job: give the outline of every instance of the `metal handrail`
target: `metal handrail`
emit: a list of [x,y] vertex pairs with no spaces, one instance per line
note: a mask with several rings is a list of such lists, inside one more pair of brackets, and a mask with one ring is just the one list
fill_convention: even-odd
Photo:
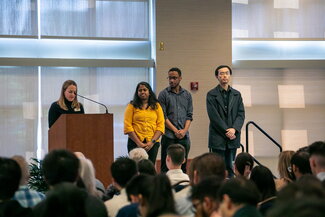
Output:
[[249,144],[248,131],[249,133],[248,128],[250,124],[252,124],[259,130],[277,146],[280,150],[280,152],[282,152],[282,148],[280,144],[277,142],[267,133],[260,127],[254,122],[252,121],[250,121],[246,123],[246,151],[247,153],[249,149],[248,148]]
[[246,151],[244,149],[244,147],[241,143],[240,146],[242,150],[242,152]]

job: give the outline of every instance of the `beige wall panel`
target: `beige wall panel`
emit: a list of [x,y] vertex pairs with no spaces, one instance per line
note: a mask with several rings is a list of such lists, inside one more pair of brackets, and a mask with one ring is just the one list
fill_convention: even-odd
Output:
[[[231,64],[231,1],[225,0],[157,0],[156,4],[157,6],[156,13],[157,19],[156,23],[157,59],[157,72],[156,76],[157,92],[158,93],[169,84],[166,79],[168,69],[172,67],[178,67],[182,70],[183,74],[182,86],[189,90],[191,81],[195,81],[199,82],[199,91],[192,92],[194,108],[194,120],[190,129],[191,139],[192,144],[189,156],[191,158],[208,151],[208,126],[209,122],[206,110],[206,95],[209,90],[216,86],[217,82],[214,76],[214,70],[217,65],[224,64]],[[159,51],[159,43],[164,41],[164,51]]]
[[[252,89],[252,107],[246,108],[246,122],[251,120],[255,122],[280,144],[284,142],[280,131],[304,131],[308,132],[306,138],[308,141],[300,144],[295,144],[297,148],[303,144],[310,144],[315,141],[320,140],[324,140],[323,132],[324,132],[325,109],[324,105],[325,101],[325,75],[323,70],[319,69],[254,69],[248,70],[236,69],[233,83],[241,85],[251,85]],[[303,93],[299,93],[304,97],[305,108],[279,108],[279,99],[278,86],[280,85],[303,86]],[[254,131],[254,144],[255,156],[262,157],[268,157],[277,156],[279,151],[268,139],[253,127],[249,128]],[[287,134],[286,141],[291,141],[292,145],[296,140],[294,134]],[[287,97],[295,96],[293,93]]]

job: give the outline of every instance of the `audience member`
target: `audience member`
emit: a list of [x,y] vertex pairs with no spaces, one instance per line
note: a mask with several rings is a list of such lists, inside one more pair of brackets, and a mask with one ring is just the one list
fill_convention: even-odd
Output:
[[30,208],[25,208],[20,205],[17,200],[11,200],[19,186],[19,183],[21,179],[21,170],[17,162],[12,159],[6,158],[0,158],[0,217],[32,217],[32,212]]
[[292,156],[291,160],[291,164],[292,172],[293,172],[296,179],[298,179],[302,176],[306,174],[312,174],[310,166],[309,159],[310,156],[308,152],[302,151],[297,152]]
[[88,217],[86,209],[87,192],[82,189],[78,188],[77,186],[72,183],[67,182],[63,182],[56,185],[55,190],[48,193],[47,198],[45,202],[44,207],[40,216],[43,217]]
[[258,208],[262,215],[265,216],[267,211],[272,207],[276,199],[276,191],[275,184],[272,172],[266,167],[264,166],[257,166],[252,169],[250,180],[254,182],[258,189],[261,194],[261,199],[258,204]]
[[106,196],[106,191],[104,186],[102,182],[95,177],[95,169],[90,159],[87,159],[85,155],[81,152],[74,152],[74,153],[80,160],[80,167],[81,165],[80,173],[80,177],[78,178],[77,185],[79,187],[84,188],[91,194],[102,199],[104,201],[111,199]]
[[137,170],[137,166],[135,161],[127,157],[119,157],[112,163],[111,168],[111,172],[113,181],[113,185],[120,191],[120,194],[115,196],[111,199],[105,202],[105,205],[108,211],[108,215],[111,217],[115,217],[117,214],[120,208],[124,207],[124,206],[129,204],[129,203],[125,189],[125,187],[129,181],[130,181],[133,176],[137,175],[138,171]]
[[150,175],[140,173],[138,176],[134,176],[127,185],[125,189],[127,189],[126,190],[128,201],[130,201],[130,204],[123,207],[119,210],[117,215],[115,216],[118,217],[136,217],[141,216],[140,212],[138,208],[139,202],[139,186],[143,184],[142,182],[144,178],[145,177]]
[[260,217],[262,216],[256,208],[257,203],[260,199],[260,194],[254,183],[249,180],[239,177],[230,179],[223,183],[223,184],[220,188],[218,195],[220,200],[220,211],[223,217]]
[[222,157],[215,153],[205,153],[197,157],[197,161],[193,164],[193,166],[192,170],[193,174],[189,174],[192,175],[193,179],[191,181],[195,184],[199,183],[201,180],[208,176],[215,175],[222,178],[226,178],[227,177],[227,173],[224,161]]
[[295,152],[305,152],[309,153],[309,146],[305,146],[300,148]]
[[139,174],[156,175],[157,174],[156,169],[153,163],[148,159],[143,159],[141,160],[137,163],[138,169]]
[[254,160],[253,158],[250,154],[246,152],[241,152],[243,153],[240,153],[236,156],[234,166],[234,172],[236,176],[237,177],[242,176],[248,179],[252,169],[254,165]]
[[291,162],[290,162],[292,157],[295,152],[293,151],[284,151],[279,154],[278,165],[279,179],[276,180],[276,189],[279,190],[286,185],[294,180],[294,174],[292,173]]
[[278,196],[274,205],[270,210],[267,215],[269,217],[311,217],[309,216],[318,217],[323,217],[325,212],[325,192],[322,186],[321,181],[314,176],[306,174],[308,175],[303,175],[300,179],[293,183],[290,183],[278,192]]
[[129,153],[129,158],[133,160],[137,163],[140,161],[144,159],[148,159],[149,157],[149,156],[145,149],[141,148],[136,148],[132,149]]
[[307,198],[300,200],[296,199],[292,201],[286,202],[288,201],[285,202],[281,205],[274,206],[270,211],[267,216],[268,217],[324,217],[325,209],[325,201],[324,199],[320,199],[310,198],[308,199]]
[[80,172],[79,178],[82,182],[84,186],[88,193],[96,197],[101,198],[96,188],[96,181],[95,174],[95,170],[92,163],[89,159],[83,158],[79,158],[80,164]]
[[[182,165],[185,161],[185,149],[182,145],[178,144],[170,144],[167,149],[167,154],[166,159],[165,159],[168,170],[166,174],[170,180],[172,185],[174,185],[180,183],[180,185],[188,184],[189,182],[189,176],[183,172],[182,168],[181,170]],[[179,182],[185,182],[184,184]]]
[[170,182],[167,176],[162,174],[156,176],[140,175],[133,178],[127,186],[127,190],[129,197],[132,202],[139,202],[139,209],[142,217],[157,217],[166,214],[176,214],[175,203]]
[[203,180],[192,188],[191,197],[192,202],[194,207],[196,211],[195,217],[221,217],[221,214],[219,213],[219,209],[218,192],[221,185],[224,180],[223,178],[215,176],[210,176]]
[[18,201],[23,207],[32,207],[34,206],[45,198],[45,194],[36,191],[29,188],[27,184],[30,176],[29,171],[29,166],[25,159],[21,156],[16,155],[11,158],[16,161],[20,167],[22,174],[20,181],[20,185],[13,198],[13,199]]
[[[44,175],[46,182],[49,184],[50,188],[49,194],[56,191],[57,185],[64,182],[75,183],[79,176],[80,162],[78,158],[71,152],[67,150],[53,150],[46,155],[43,161],[42,166],[42,171]],[[86,212],[88,216],[107,217],[107,212],[105,207],[102,201],[96,197],[91,195],[85,191],[87,196],[85,203],[86,208]],[[35,217],[41,216],[45,211],[47,202],[47,198],[36,205],[33,209]]]
[[176,205],[176,209],[179,214],[183,216],[194,216],[192,200],[191,202],[190,197],[192,186],[197,184],[206,177],[215,175],[223,179],[227,178],[227,173],[225,163],[222,157],[215,153],[206,153],[194,158],[191,162],[189,170],[190,186],[186,187],[182,190],[176,193],[175,196]]
[[309,146],[310,160],[310,166],[313,174],[320,180],[324,182],[325,182],[325,142],[323,141],[318,141],[313,143]]
[[153,164],[150,160],[146,159],[142,159],[138,164],[139,175],[142,177],[134,176],[131,180],[127,185],[125,189],[128,197],[128,200],[132,203],[128,205],[127,205],[120,209],[117,215],[117,217],[137,217],[141,216],[138,205],[139,205],[139,190],[138,186],[142,185],[142,180],[144,176],[154,176],[156,175],[156,171]]

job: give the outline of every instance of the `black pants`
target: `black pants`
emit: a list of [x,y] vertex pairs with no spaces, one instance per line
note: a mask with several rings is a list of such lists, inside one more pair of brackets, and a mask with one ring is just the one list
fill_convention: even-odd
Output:
[[227,171],[228,171],[228,178],[230,178],[234,176],[233,166],[236,155],[237,148],[231,149],[229,149],[226,145],[226,150],[213,149],[210,149],[210,152],[216,153],[218,154],[224,159]]
[[[156,142],[151,149],[147,152],[149,156],[149,160],[153,162],[154,166],[155,165],[156,159],[158,152],[160,144],[159,142]],[[128,138],[128,142],[127,147],[129,153],[132,149],[137,148],[139,147],[137,145],[132,139]]]
[[178,144],[182,145],[185,149],[185,159],[186,159],[184,164],[182,164],[182,170],[185,174],[186,172],[186,168],[189,150],[190,150],[190,142],[188,138],[186,136],[182,139],[175,139],[167,138],[166,136],[162,136],[161,144],[161,172],[165,173],[169,170],[168,169],[166,165],[167,150],[170,144]]

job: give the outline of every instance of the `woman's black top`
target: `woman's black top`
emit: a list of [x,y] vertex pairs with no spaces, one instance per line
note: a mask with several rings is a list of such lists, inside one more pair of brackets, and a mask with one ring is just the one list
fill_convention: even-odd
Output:
[[49,128],[51,127],[60,116],[62,114],[84,114],[84,109],[82,104],[80,102],[80,108],[81,109],[77,110],[71,107],[72,106],[72,102],[70,102],[67,100],[65,100],[65,103],[68,109],[69,110],[65,110],[61,108],[57,102],[57,101],[53,103],[52,104],[49,110],[48,118],[49,124]]

